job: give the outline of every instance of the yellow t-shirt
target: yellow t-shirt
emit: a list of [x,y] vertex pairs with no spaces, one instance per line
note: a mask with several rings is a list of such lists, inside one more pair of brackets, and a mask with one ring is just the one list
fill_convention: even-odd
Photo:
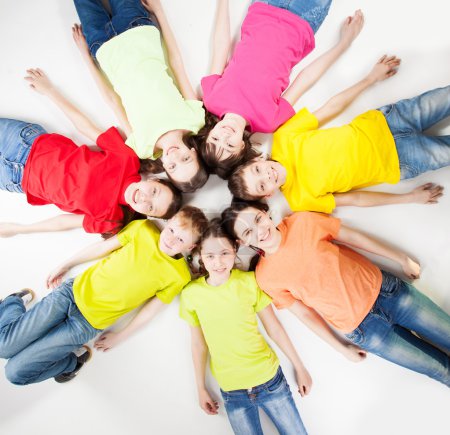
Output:
[[180,303],[180,317],[192,325],[201,327],[211,356],[210,367],[222,390],[227,391],[250,388],[266,382],[274,377],[279,365],[278,358],[259,331],[257,321],[256,314],[271,303],[271,299],[258,286],[253,272],[244,272],[234,268],[228,281],[220,286],[210,286],[203,277],[188,284],[181,294]]
[[400,178],[399,162],[394,140],[383,114],[377,110],[371,110],[355,118],[350,124],[326,129],[318,129],[318,119],[305,108],[304,108],[277,130],[273,138],[272,158],[282,164],[287,169],[287,179],[281,189],[293,211],[313,211],[331,213],[335,206],[333,193],[349,191],[381,183],[397,183]]
[[129,121],[132,128],[132,132],[127,139],[126,144],[132,148],[140,158],[155,158],[154,153],[155,144],[161,135],[169,131],[178,129],[190,131],[195,134],[204,124],[205,115],[202,102],[197,100],[185,100],[169,75],[162,48],[159,30],[154,26],[138,26],[120,34],[103,44],[97,52],[97,60],[117,93],[120,96]]
[[150,220],[137,220],[129,224],[117,236],[122,247],[113,252],[109,256],[93,265],[75,279],[73,288],[75,301],[80,311],[92,326],[99,329],[104,329],[112,324],[123,315],[139,306],[155,295],[164,303],[170,303],[173,299],[191,279],[188,267],[184,259],[175,259],[167,255],[160,250],[158,245],[160,232]]

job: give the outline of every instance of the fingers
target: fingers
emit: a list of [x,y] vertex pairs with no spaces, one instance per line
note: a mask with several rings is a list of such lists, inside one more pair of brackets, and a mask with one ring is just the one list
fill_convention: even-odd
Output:
[[443,195],[443,193],[444,187],[440,185],[436,185],[433,183],[428,183],[420,187],[425,191],[427,191],[428,195],[428,200],[425,202],[428,204],[434,204],[438,202],[439,200]]
[[203,403],[202,402],[201,408],[209,415],[215,415],[219,412],[218,411],[219,406],[217,401],[210,400]]

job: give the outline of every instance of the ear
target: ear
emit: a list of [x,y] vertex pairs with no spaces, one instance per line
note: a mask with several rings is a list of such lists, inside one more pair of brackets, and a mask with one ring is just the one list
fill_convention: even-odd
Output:
[[191,149],[190,147],[190,152],[193,154],[197,154],[197,152],[195,148],[193,146]]
[[198,244],[194,244],[188,248],[188,251],[191,252],[192,252],[192,251],[197,245]]
[[267,160],[267,156],[263,153],[264,154],[261,154],[253,159],[256,161],[263,161]]
[[264,197],[262,198],[267,199],[271,198],[274,194],[274,192],[273,192],[269,194],[264,196]]

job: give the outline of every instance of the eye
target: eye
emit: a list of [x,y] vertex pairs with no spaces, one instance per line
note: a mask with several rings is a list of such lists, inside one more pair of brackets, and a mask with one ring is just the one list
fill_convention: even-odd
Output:
[[255,166],[255,171],[258,175],[260,172],[260,171],[258,166]]
[[263,183],[261,183],[259,187],[260,191],[263,192],[264,192],[265,188]]
[[205,257],[209,260],[212,260],[213,259],[213,255],[210,254]]
[[174,232],[173,228],[169,228],[170,233],[173,234]]
[[155,196],[157,191],[156,187],[154,187],[152,191],[152,195]]
[[190,159],[190,157],[188,156],[184,156],[182,161],[184,162],[188,162]]
[[258,223],[260,222],[262,217],[260,216],[262,215],[257,215],[255,218],[255,222]]
[[183,243],[184,243],[184,240],[182,239],[183,238],[177,237],[178,242]]
[[153,208],[152,204],[149,204],[148,207],[148,211],[150,214],[153,210]]

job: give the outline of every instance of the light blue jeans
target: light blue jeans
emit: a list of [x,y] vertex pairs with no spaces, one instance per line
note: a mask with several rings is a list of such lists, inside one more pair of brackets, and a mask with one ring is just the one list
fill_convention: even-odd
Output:
[[383,271],[383,279],[380,293],[374,305],[368,314],[357,328],[345,336],[353,343],[368,351],[397,364],[412,370],[426,375],[450,387],[450,316],[414,287],[389,273]]
[[91,326],[78,309],[74,301],[73,292],[73,278],[66,281],[27,312],[21,298],[16,296],[10,296],[5,298],[0,305],[0,358],[8,359],[5,369],[7,379],[14,384],[21,385],[40,382],[63,373],[67,373],[75,370],[77,358],[73,351],[79,348],[97,335],[101,331]]
[[272,421],[281,435],[302,435],[307,433],[295,404],[288,384],[280,366],[275,376],[267,382],[249,389],[226,391],[221,391],[229,421],[236,435],[263,435],[260,421],[258,408],[262,408]]
[[405,99],[393,104],[385,106],[379,109],[384,115],[395,141],[400,163],[401,178],[406,179],[415,177],[424,172],[441,168],[450,165],[450,135],[442,136],[431,136],[423,133],[438,122],[450,116],[450,86],[435,89],[410,99]]
[[0,118],[0,189],[15,192],[23,193],[21,185],[25,164],[29,155],[32,145],[36,138],[47,132],[39,125],[11,119]]
[[332,0],[253,0],[252,3],[261,2],[277,7],[288,10],[293,13],[299,16],[309,23],[315,34],[323,22],[328,13]]

